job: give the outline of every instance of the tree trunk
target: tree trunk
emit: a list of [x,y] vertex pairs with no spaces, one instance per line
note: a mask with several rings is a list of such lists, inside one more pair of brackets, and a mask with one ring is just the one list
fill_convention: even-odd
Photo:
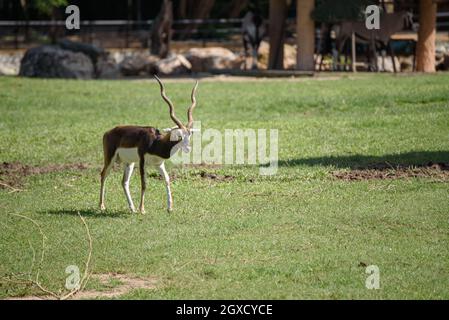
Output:
[[248,7],[249,2],[251,2],[248,0],[232,0],[224,6],[225,7],[221,10],[221,14],[220,17],[237,18],[238,18],[243,10]]
[[142,21],[142,0],[137,0],[136,3],[135,8],[136,18],[138,21]]
[[287,4],[286,0],[270,0],[269,5],[269,37],[270,47],[269,56],[268,69],[283,69],[284,51],[285,23],[287,16]]
[[[184,16],[184,19],[205,19],[209,18],[210,14],[215,3],[215,0],[185,0],[180,3],[180,7],[178,10],[179,14]],[[185,39],[191,35],[197,28],[199,24],[193,23],[191,24],[185,25],[184,33],[180,37],[181,39]]]
[[170,49],[170,45],[172,34],[173,12],[172,0],[164,0],[160,11],[158,15],[154,21],[154,23],[151,29],[150,40],[150,50],[151,54],[155,54],[162,58],[166,58],[169,53]]
[[315,45],[315,24],[311,16],[312,11],[314,8],[314,0],[297,0],[297,15],[296,19],[297,45],[297,64],[296,68],[299,70],[308,71],[314,71],[315,69],[314,53]]
[[177,19],[186,19],[187,17],[187,4],[188,0],[179,0],[179,2],[177,8]]
[[437,6],[435,0],[420,0],[419,27],[417,49],[417,71],[422,72],[435,72],[435,48],[436,26],[436,16]]
[[56,21],[61,19],[62,15],[60,11],[57,7],[55,7],[51,9],[51,18],[52,24],[49,29],[49,34],[50,40],[52,44],[56,44],[57,40],[62,37],[65,29],[61,29],[63,28],[55,24]]

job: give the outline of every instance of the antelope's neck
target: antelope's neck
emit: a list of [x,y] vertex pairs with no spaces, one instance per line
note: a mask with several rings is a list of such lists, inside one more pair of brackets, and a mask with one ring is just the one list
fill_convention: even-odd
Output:
[[170,138],[170,133],[168,133],[160,139],[155,141],[154,140],[152,151],[154,151],[154,154],[156,154],[166,159],[170,158],[171,152],[173,148],[176,144],[180,143],[182,141],[172,141]]

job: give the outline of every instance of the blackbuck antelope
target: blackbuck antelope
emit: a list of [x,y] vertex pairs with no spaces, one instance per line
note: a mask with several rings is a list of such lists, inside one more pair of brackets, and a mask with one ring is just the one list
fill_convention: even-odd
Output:
[[[356,43],[368,44],[369,50],[368,59],[371,64],[370,68],[377,71],[377,44],[384,48],[389,50],[392,60],[394,70],[396,73],[396,68],[393,48],[390,40],[392,35],[403,30],[413,29],[414,25],[413,20],[413,15],[411,12],[403,11],[391,13],[385,13],[380,16],[380,29],[367,29],[365,21],[344,21],[333,26],[332,31],[336,36],[336,60],[339,61],[339,56],[342,52],[345,45],[354,32]],[[347,60],[347,53],[345,59],[345,64]],[[374,57],[374,61],[370,60]]]
[[191,93],[191,99],[192,103],[187,112],[188,120],[187,126],[183,125],[181,121],[175,116],[175,112],[173,104],[170,99],[166,96],[164,86],[159,78],[155,76],[159,84],[162,98],[168,105],[171,118],[177,126],[166,130],[164,134],[154,127],[130,126],[118,126],[107,132],[103,135],[104,166],[101,173],[100,207],[101,211],[105,209],[104,199],[105,195],[105,181],[115,161],[119,161],[123,163],[125,168],[122,183],[124,191],[130,210],[135,213],[135,208],[130,194],[129,183],[134,167],[135,163],[139,163],[139,168],[141,183],[140,212],[145,214],[144,199],[146,187],[146,181],[145,166],[148,165],[159,168],[158,169],[165,182],[167,197],[167,205],[168,211],[172,211],[173,207],[173,201],[170,186],[170,181],[169,176],[165,168],[164,162],[179,150],[186,152],[190,152],[190,140],[193,130],[193,111],[196,105],[195,95],[198,84],[197,81]]
[[264,37],[266,32],[266,27],[264,23],[263,17],[259,14],[257,10],[250,11],[243,17],[242,24],[242,32],[244,49],[245,59],[244,68],[247,69],[247,61],[249,56],[252,55],[252,69],[257,69],[258,53],[259,48],[260,44]]

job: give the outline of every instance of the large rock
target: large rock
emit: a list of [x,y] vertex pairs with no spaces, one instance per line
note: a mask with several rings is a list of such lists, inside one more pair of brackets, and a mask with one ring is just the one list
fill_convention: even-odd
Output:
[[163,75],[177,75],[186,74],[191,72],[192,66],[190,62],[182,55],[173,54],[167,58],[159,60],[155,65],[157,73]]
[[[296,47],[288,44],[284,44],[284,69],[295,69],[296,65]],[[269,55],[269,50],[270,46],[268,42],[262,41],[259,47],[258,54],[258,67],[262,69],[266,69],[268,65]]]
[[59,48],[61,47],[45,45],[44,46],[36,47],[28,50],[22,59],[20,69],[19,75],[30,77],[57,78],[91,79],[94,75],[94,66],[90,58],[81,52],[73,52]]
[[123,75],[128,76],[134,76],[150,74],[154,73],[156,70],[156,64],[159,58],[153,55],[139,53],[139,54],[125,56],[120,63],[120,70]]
[[239,60],[237,56],[231,51],[225,48],[217,47],[212,47],[208,48],[193,48],[188,50],[184,55],[189,62],[191,63],[193,72],[207,72],[214,69],[231,69],[237,67]]
[[[378,55],[377,60],[377,65],[378,71],[383,72],[394,72],[393,61],[391,57],[392,56],[387,56],[383,57]],[[394,58],[397,72],[401,72],[401,65],[396,55]]]
[[440,44],[436,46],[435,53],[435,60],[436,70],[441,71],[447,71],[449,67],[449,46],[442,44]]
[[445,54],[442,58],[436,61],[436,70],[441,71],[448,71],[449,69],[449,54]]
[[20,67],[20,62],[24,54],[20,53],[13,53],[11,54],[0,54],[0,75],[18,75]]
[[1,65],[0,63],[0,76],[5,75],[10,76],[15,75],[19,74],[18,73],[17,69],[13,66],[9,65]]
[[441,44],[436,46],[435,51],[436,60],[440,60],[445,58],[444,57],[448,52],[449,50],[443,45]]
[[108,55],[104,55],[99,57],[95,66],[96,77],[102,79],[115,79],[120,77],[121,75],[119,66],[115,61],[113,58]]
[[99,47],[95,45],[84,43],[71,41],[67,39],[63,39],[59,41],[58,42],[59,47],[65,50],[71,51],[74,52],[80,52],[86,55],[91,59],[93,64],[95,65],[96,64],[99,57],[107,55],[104,49]]
[[414,57],[412,56],[397,56],[399,63],[401,72],[412,72],[413,70],[413,65]]

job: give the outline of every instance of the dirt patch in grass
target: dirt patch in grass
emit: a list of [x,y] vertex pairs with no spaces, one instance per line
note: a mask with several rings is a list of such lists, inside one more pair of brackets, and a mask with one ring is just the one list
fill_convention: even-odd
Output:
[[[219,169],[223,167],[223,166],[219,164],[209,164],[203,163],[199,164],[187,164],[182,166],[186,168],[199,169],[203,169],[198,172],[194,172],[190,175],[197,176],[198,176],[204,179],[215,180],[213,181],[221,182],[232,181],[236,179],[236,177],[231,175],[224,175],[213,172],[210,172],[217,169]],[[211,171],[206,171],[208,170],[212,170]]]
[[201,171],[199,174],[200,177],[204,179],[208,179],[216,181],[221,181],[219,182],[226,181],[231,181],[235,180],[235,177],[230,175],[222,175],[214,173],[207,172],[205,171]]
[[[94,274],[90,278],[98,280],[105,289],[97,290],[84,290],[77,293],[71,298],[76,300],[85,299],[112,298],[118,297],[135,289],[156,289],[158,280],[155,278],[145,278],[127,275],[125,274],[107,273],[105,274]],[[14,297],[8,298],[5,300],[54,300],[55,298],[51,296],[24,296],[22,297]]]
[[201,163],[199,164],[184,164],[180,167],[188,168],[199,169],[219,169],[223,167],[223,165],[219,164],[211,164],[205,163]]
[[23,164],[19,162],[4,162],[0,164],[0,189],[8,188],[13,190],[22,187],[24,178],[31,175],[51,173],[52,172],[58,172],[68,170],[84,170],[90,167],[84,163],[60,164],[52,164],[44,166],[34,166]]
[[[224,175],[211,172],[210,172],[203,171],[199,172],[192,173],[185,175],[175,173],[169,174],[171,182],[180,179],[192,177],[200,177],[200,178],[214,181],[219,182],[224,182],[233,181],[237,178],[236,177],[231,175]],[[163,179],[159,174],[155,173],[154,173],[149,175],[149,176],[159,180],[163,180]]]
[[183,167],[187,168],[198,169],[202,169],[202,170],[190,173],[191,176],[196,176],[201,178],[204,179],[212,180],[218,182],[225,182],[232,181],[236,179],[236,177],[231,175],[223,175],[218,173],[212,172],[216,169],[218,169],[222,168],[222,165],[216,164],[208,164],[203,163],[199,164],[191,164],[183,165]]
[[331,175],[336,179],[348,181],[354,181],[378,179],[382,180],[389,179],[416,178],[431,178],[442,181],[449,181],[449,163],[438,163],[428,162],[430,163],[419,165],[392,165],[388,163],[375,164],[365,168],[356,168],[346,171],[340,170],[331,172]]
[[[99,291],[95,290],[88,290],[79,292],[72,298],[77,299],[111,298],[118,297],[129,292],[134,289],[155,289],[158,281],[154,278],[144,278],[132,276],[124,274],[119,274],[109,273],[107,274],[101,274],[93,275],[93,278],[99,280],[101,284],[107,287],[107,289]],[[111,281],[119,282],[119,284],[109,288]]]

